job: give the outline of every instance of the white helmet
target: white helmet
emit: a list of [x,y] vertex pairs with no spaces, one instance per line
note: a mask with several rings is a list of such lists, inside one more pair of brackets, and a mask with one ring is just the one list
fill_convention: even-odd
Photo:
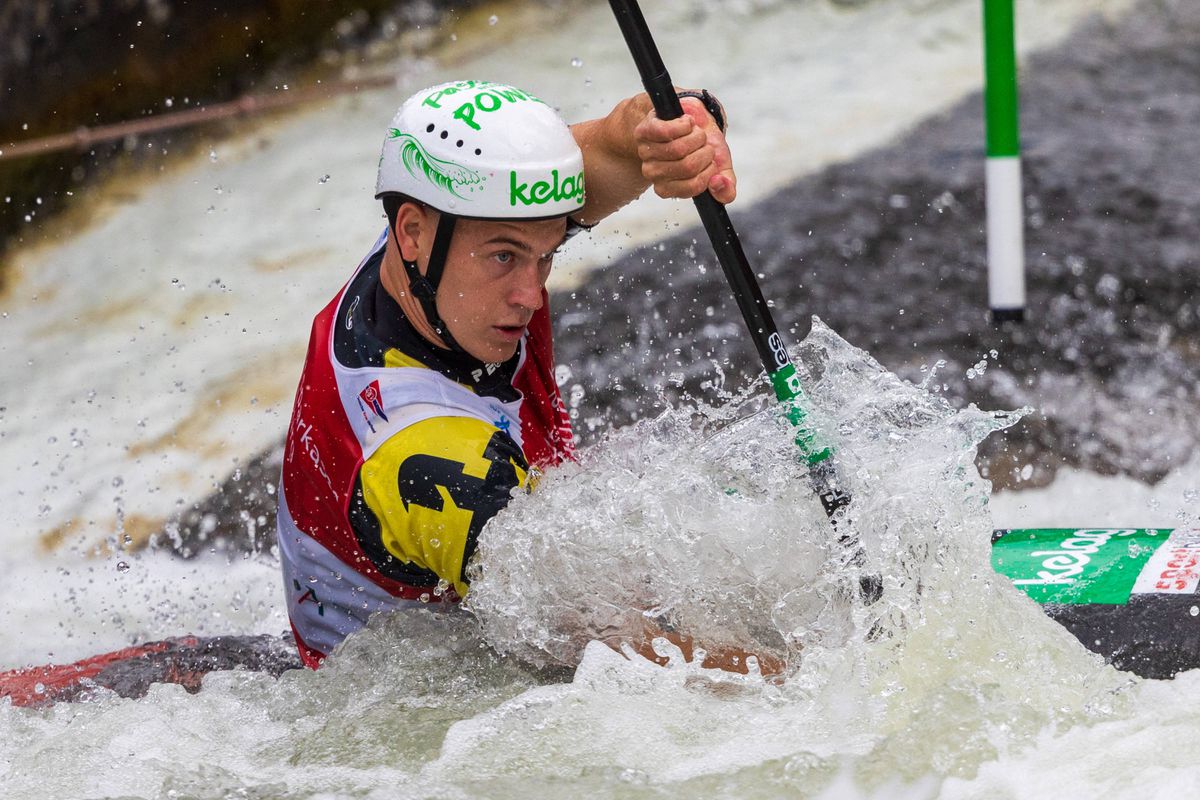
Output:
[[442,340],[454,350],[462,351],[437,309],[436,297],[457,218],[521,220],[536,220],[563,217],[580,210],[584,203],[583,156],[566,123],[544,102],[526,92],[507,85],[476,81],[461,81],[430,87],[411,96],[396,113],[382,146],[375,197],[383,199],[393,229],[399,197],[415,200],[441,211],[425,275],[415,262],[403,261],[412,294],[418,300],[427,319]]
[[512,86],[478,81],[460,81],[439,85],[416,93],[405,102],[394,117],[382,147],[375,197],[398,194],[420,201],[443,212],[462,217],[485,219],[542,219],[568,215],[579,210],[584,202],[583,158],[579,148],[566,123],[540,99]]

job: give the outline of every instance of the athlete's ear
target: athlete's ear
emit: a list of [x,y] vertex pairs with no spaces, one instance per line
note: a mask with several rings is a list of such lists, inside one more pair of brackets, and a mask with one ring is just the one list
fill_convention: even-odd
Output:
[[395,235],[400,248],[401,256],[407,261],[416,262],[428,246],[428,242],[431,242],[436,221],[436,212],[423,205],[412,202],[405,202],[400,207],[396,216]]

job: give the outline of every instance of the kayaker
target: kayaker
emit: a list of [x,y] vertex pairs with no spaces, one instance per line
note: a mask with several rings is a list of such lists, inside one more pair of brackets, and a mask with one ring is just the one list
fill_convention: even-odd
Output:
[[[706,92],[681,92],[685,116],[668,122],[657,119],[645,94],[621,101],[608,115],[569,127],[546,103],[515,87],[463,80],[426,89],[410,97],[395,115],[384,139],[376,189],[389,224],[344,287],[316,318],[288,432],[278,510],[278,538],[290,620],[303,662],[314,668],[348,635],[364,626],[372,614],[409,605],[456,602],[469,591],[464,571],[482,527],[535,472],[574,457],[570,422],[555,380],[546,287],[555,252],[575,231],[591,227],[653,186],[661,198],[690,198],[707,189],[723,204],[735,199],[736,185],[720,107]],[[650,630],[631,646],[650,655]]]

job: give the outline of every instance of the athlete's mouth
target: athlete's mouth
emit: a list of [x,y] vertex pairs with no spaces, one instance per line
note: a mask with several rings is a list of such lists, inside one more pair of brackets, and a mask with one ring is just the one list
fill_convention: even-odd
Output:
[[526,331],[526,325],[495,325],[494,328],[507,337],[519,338]]

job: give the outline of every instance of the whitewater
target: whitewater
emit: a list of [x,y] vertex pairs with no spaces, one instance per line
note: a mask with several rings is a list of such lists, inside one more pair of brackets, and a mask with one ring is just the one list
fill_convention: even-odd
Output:
[[[1107,667],[989,568],[991,528],[1079,524],[1165,526],[1192,521],[1200,464],[1183,464],[1157,485],[1064,469],[1047,488],[992,494],[973,466],[975,446],[1023,412],[952,407],[935,386],[904,383],[819,321],[795,353],[811,391],[817,422],[838,447],[856,501],[849,520],[867,552],[861,564],[835,546],[782,423],[753,391],[731,386],[600,438],[577,466],[549,473],[537,493],[516,500],[481,537],[482,570],[471,590],[476,617],[428,613],[378,620],[318,673],[213,673],[197,696],[163,684],[138,701],[106,696],[36,712],[0,705],[0,783],[5,797],[325,797],[534,796],[963,797],[1133,796],[1193,788],[1200,780],[1186,744],[1198,727],[1185,712],[1196,674],[1150,683]],[[283,434],[311,320],[378,232],[382,219],[371,197],[379,136],[399,100],[418,87],[455,76],[509,81],[557,102],[567,120],[603,113],[637,83],[605,8],[496,6],[465,18],[432,57],[372,66],[398,75],[395,88],[342,97],[215,141],[198,156],[85,193],[90,215],[45,223],[39,243],[13,255],[12,282],[0,302],[0,462],[7,477],[0,489],[0,668],[69,660],[129,643],[182,634],[281,633],[287,626],[274,557],[211,552],[188,562],[142,544]],[[913,2],[676,4],[648,15],[676,80],[712,87],[728,107],[741,204],[751,205],[794,178],[884,143],[978,87],[981,73],[976,3]],[[711,643],[750,642],[793,658],[783,683],[629,660],[590,640],[650,610]],[[692,224],[692,207],[645,197],[571,245],[553,281],[567,289],[614,256]],[[1089,13],[1117,19],[1130,3],[1061,1],[1018,5],[1022,51],[1055,45]],[[881,603],[865,605],[853,588],[862,573],[885,576]]]

